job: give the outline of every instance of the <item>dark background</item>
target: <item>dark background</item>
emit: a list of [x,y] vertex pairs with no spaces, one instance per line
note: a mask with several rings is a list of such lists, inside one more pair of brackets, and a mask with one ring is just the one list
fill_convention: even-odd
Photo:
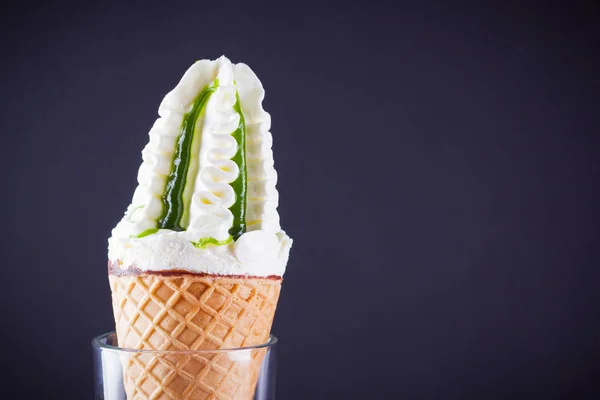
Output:
[[592,3],[425,2],[316,4],[196,2],[185,5],[155,1],[134,4],[32,3],[2,6],[1,40],[2,238],[3,271],[0,292],[3,396],[18,394],[16,398],[88,399],[92,397],[91,337],[114,328],[106,266],[107,237],[130,201],[148,131],[157,116],[159,102],[195,60],[227,55],[233,62],[248,62],[266,87],[265,109],[272,114],[282,225],[295,241],[273,330],[279,337],[278,399],[433,399],[518,398],[583,399],[600,395],[600,336],[598,252],[599,114],[599,8]]

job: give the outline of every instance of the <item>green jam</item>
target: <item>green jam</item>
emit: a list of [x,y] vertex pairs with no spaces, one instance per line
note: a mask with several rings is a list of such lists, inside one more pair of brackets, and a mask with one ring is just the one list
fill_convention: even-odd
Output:
[[236,91],[236,102],[233,109],[239,114],[239,121],[238,128],[231,134],[237,142],[237,153],[230,159],[237,164],[240,172],[237,178],[230,184],[234,190],[236,197],[236,201],[229,209],[233,215],[233,224],[228,233],[236,240],[245,232],[246,228],[245,220],[247,197],[247,179],[246,156],[246,129],[245,120],[240,106],[239,95]]
[[231,243],[234,240],[231,236],[225,240],[219,241],[216,239],[211,237],[207,238],[202,238],[197,242],[191,242],[194,246],[198,248],[205,249],[209,244],[214,245],[223,245]]
[[[158,222],[158,226],[163,229],[169,229],[175,231],[183,231],[187,226],[188,222],[191,194],[193,191],[193,179],[186,191],[186,183],[192,160],[197,171],[197,156],[198,152],[192,153],[192,147],[199,148],[199,144],[200,138],[194,141],[196,123],[205,108],[209,98],[218,86],[218,80],[215,80],[214,85],[205,87],[196,98],[191,109],[184,117],[180,133],[176,144],[172,167],[166,183],[164,192],[162,197],[163,207],[163,212]],[[196,146],[193,146],[193,142],[196,142]]]

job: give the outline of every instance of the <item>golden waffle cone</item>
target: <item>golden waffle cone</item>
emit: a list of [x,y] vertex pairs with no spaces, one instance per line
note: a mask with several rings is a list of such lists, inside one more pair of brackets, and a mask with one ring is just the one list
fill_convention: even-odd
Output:
[[[253,278],[179,273],[168,275],[142,275],[109,275],[118,342],[120,347],[150,350],[210,350],[254,346],[267,343],[281,287],[281,278]],[[218,352],[203,354],[133,353],[123,361],[125,387],[128,399],[252,399],[266,348],[235,352]],[[246,358],[245,360],[232,360],[232,356]]]

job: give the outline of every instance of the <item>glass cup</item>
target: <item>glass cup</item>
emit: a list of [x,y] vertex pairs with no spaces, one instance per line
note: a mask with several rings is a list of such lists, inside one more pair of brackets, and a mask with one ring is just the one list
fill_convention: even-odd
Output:
[[208,399],[275,400],[276,352],[277,337],[271,335],[266,343],[257,346],[231,349],[176,351],[135,350],[117,347],[116,333],[112,332],[93,338],[95,400],[160,399]]

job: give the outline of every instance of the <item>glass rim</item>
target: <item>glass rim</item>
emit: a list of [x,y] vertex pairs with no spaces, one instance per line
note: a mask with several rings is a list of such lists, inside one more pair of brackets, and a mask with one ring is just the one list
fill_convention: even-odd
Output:
[[126,348],[107,344],[102,341],[112,335],[116,335],[116,331],[112,331],[97,336],[92,339],[92,347],[108,351],[115,352],[137,353],[144,354],[202,354],[223,353],[227,353],[275,347],[278,342],[278,338],[270,333],[267,342],[258,345],[233,348],[210,349],[192,350],[159,350]]

